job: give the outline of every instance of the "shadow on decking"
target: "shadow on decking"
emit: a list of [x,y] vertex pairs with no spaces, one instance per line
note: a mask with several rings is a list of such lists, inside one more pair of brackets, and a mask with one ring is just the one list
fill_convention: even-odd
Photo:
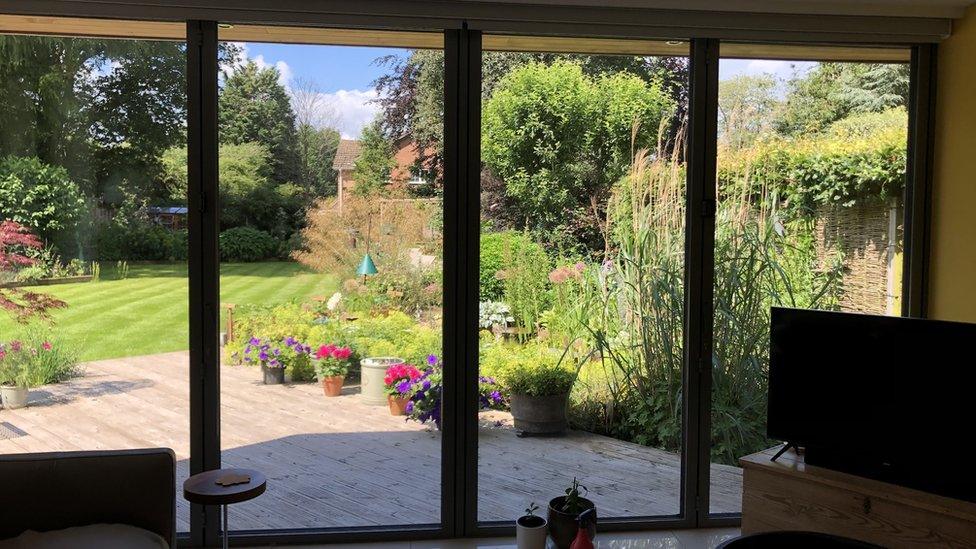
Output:
[[105,379],[101,380],[82,377],[74,380],[70,383],[56,385],[58,389],[56,393],[44,388],[30,389],[28,401],[30,407],[47,407],[68,404],[78,399],[91,398],[122,394],[154,386],[155,382],[147,379],[125,380],[119,380]]

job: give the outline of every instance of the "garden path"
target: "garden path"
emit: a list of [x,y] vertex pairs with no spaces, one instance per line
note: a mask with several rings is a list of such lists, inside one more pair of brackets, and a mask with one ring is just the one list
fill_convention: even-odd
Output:
[[[223,365],[221,398],[223,462],[227,467],[249,467],[263,471],[268,476],[268,491],[258,499],[231,507],[230,525],[235,530],[437,523],[439,519],[440,485],[440,433],[389,414],[386,408],[361,404],[357,386],[347,386],[342,397],[326,399],[315,384],[261,386],[257,370]],[[176,352],[85,363],[83,375],[64,383],[33,389],[27,409],[0,411],[0,453],[108,449],[160,446],[176,451],[179,486],[187,476],[189,447],[188,354]],[[532,501],[542,504],[578,477],[588,486],[602,516],[642,516],[678,513],[680,459],[674,454],[576,430],[558,438],[516,438],[507,414],[495,412],[483,415],[479,449],[479,519],[510,520]],[[713,513],[739,510],[741,473],[737,467],[712,466]],[[178,531],[188,531],[188,505],[178,497]]]

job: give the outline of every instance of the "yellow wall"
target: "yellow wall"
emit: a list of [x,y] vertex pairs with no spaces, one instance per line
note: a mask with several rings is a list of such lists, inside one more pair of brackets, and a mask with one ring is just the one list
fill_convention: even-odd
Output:
[[930,280],[930,314],[933,318],[976,322],[976,7],[971,7],[964,18],[955,22],[952,35],[939,46],[932,225]]

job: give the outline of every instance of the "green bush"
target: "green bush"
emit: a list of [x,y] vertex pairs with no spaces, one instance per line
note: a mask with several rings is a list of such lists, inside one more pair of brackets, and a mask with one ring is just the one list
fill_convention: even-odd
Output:
[[774,138],[720,159],[719,181],[721,193],[731,197],[743,191],[754,197],[772,194],[789,209],[785,212],[791,217],[809,216],[821,205],[853,206],[859,199],[886,199],[901,195],[904,187],[907,157],[907,115],[902,107],[879,113],[858,114],[836,122],[823,132],[802,139]]
[[275,256],[278,250],[278,243],[268,232],[248,227],[236,227],[219,233],[219,248],[221,261],[230,262],[257,262]]
[[147,221],[137,221],[124,225],[114,222],[101,223],[95,227],[95,246],[94,255],[98,261],[185,261],[188,253],[188,232],[184,230],[173,230]]
[[[502,299],[504,292],[503,281],[496,275],[524,257],[530,257],[536,259],[546,257],[543,247],[532,240],[528,234],[516,231],[506,231],[481,233],[480,242],[480,267],[479,271],[480,289],[480,301],[498,301]],[[548,257],[543,265],[534,266],[543,279],[548,275]]]
[[36,157],[24,157],[8,156],[0,160],[0,219],[9,219],[26,226],[44,240],[54,240],[76,227],[85,209],[85,203],[82,192],[63,167],[47,165]]
[[569,393],[576,378],[576,372],[564,364],[560,363],[559,355],[552,352],[542,352],[531,355],[522,355],[516,361],[509,365],[502,377],[502,383],[511,394],[516,394],[532,396],[551,396]]

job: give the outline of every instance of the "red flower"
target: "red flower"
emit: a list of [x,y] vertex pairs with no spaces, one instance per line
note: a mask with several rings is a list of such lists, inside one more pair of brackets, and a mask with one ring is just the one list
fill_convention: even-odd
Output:
[[413,381],[419,378],[422,374],[416,367],[406,364],[396,364],[388,368],[383,382],[389,387],[393,386],[398,382],[405,380]]
[[50,342],[46,341],[42,343],[42,348],[47,351],[49,351],[52,349],[52,345]]

